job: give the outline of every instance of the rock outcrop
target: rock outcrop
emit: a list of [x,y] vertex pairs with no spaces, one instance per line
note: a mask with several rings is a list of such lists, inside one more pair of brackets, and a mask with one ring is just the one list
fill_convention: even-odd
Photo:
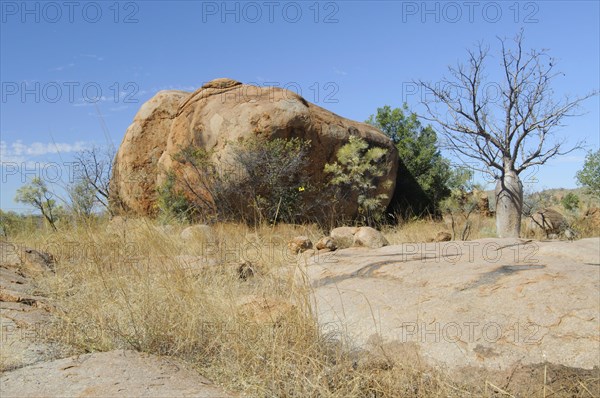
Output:
[[180,102],[188,96],[188,92],[171,90],[166,90],[158,93],[148,101],[144,103],[135,116],[133,122],[128,128],[116,156],[110,183],[111,205],[117,212],[122,208],[134,214],[141,215],[153,214],[155,201],[156,187],[156,177],[158,173],[158,162],[165,149],[173,120],[177,113]]
[[568,225],[566,220],[564,216],[556,210],[548,208],[535,212],[530,218],[530,229],[535,230],[540,230],[546,233],[546,237],[551,234],[555,234],[559,235]]
[[[212,162],[219,166],[235,167],[231,159],[232,144],[256,137],[268,139],[288,139],[296,137],[310,141],[309,161],[304,172],[312,186],[321,186],[330,180],[323,170],[325,164],[334,162],[339,148],[348,142],[349,136],[360,136],[372,146],[385,148],[388,152],[383,160],[384,175],[375,179],[376,191],[372,195],[385,194],[390,201],[394,193],[398,162],[397,152],[391,140],[381,132],[372,126],[346,119],[308,102],[300,96],[290,91],[274,87],[259,87],[248,85],[229,79],[215,79],[191,94],[178,91],[162,91],[142,106],[126,133],[115,160],[113,176],[111,180],[111,204],[124,208],[125,212],[140,215],[153,215],[156,209],[156,189],[164,181],[169,170],[177,175],[188,175],[190,166],[178,160],[177,154],[187,148],[199,148],[212,153]],[[358,213],[357,193],[349,190],[336,205],[336,211],[339,216],[352,218]],[[305,203],[313,203],[322,192],[317,191],[303,196]]]
[[[43,340],[45,327],[52,319],[53,307],[48,299],[40,294],[35,278],[53,274],[54,260],[50,254],[20,245],[7,242],[0,242],[0,326],[2,333],[2,353],[0,357],[0,372],[35,363],[49,357],[48,352],[60,353],[63,348],[58,345],[53,345]],[[0,388],[3,394],[7,394],[4,389]]]
[[591,369],[600,367],[598,328],[600,324],[598,293],[600,289],[600,238],[590,238],[569,242],[541,242],[512,239],[482,239],[468,242],[412,243],[389,246],[367,251],[354,247],[316,256],[300,274],[308,277],[313,285],[319,321],[331,330],[338,326],[341,334],[349,333],[359,346],[376,337],[405,346],[414,346],[429,364],[447,369],[452,373],[472,373],[474,368],[509,372],[519,365],[552,364],[574,368]]
[[126,397],[167,397],[229,398],[233,396],[196,372],[181,360],[125,350],[91,353],[33,365],[3,374],[0,378],[0,385],[4,396],[20,396],[41,397],[52,396],[97,397],[119,396]]

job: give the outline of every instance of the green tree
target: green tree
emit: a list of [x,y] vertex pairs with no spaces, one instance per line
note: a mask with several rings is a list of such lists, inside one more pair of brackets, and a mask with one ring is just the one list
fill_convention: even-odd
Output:
[[392,108],[388,105],[377,109],[377,115],[371,115],[367,122],[383,131],[386,135],[390,137],[398,149],[399,157],[421,188],[437,208],[440,202],[450,194],[448,185],[452,175],[450,164],[448,160],[442,157],[438,147],[437,134],[430,125],[424,127],[419,121],[416,113],[410,111],[406,102],[402,108]]
[[18,189],[15,197],[15,201],[29,205],[40,211],[43,216],[54,230],[57,230],[56,225],[58,215],[61,211],[60,206],[56,203],[55,196],[48,188],[45,182],[40,177],[34,177],[31,182]]
[[350,187],[358,193],[357,201],[359,214],[368,225],[381,221],[385,208],[384,203],[388,197],[384,194],[376,194],[377,187],[374,182],[375,178],[383,176],[385,172],[384,165],[382,161],[386,154],[386,149],[378,147],[369,148],[369,144],[364,140],[356,136],[351,136],[348,143],[341,147],[337,153],[337,162],[325,165],[324,171],[334,175],[330,181],[330,185]]
[[576,178],[579,184],[580,185],[586,187],[590,192],[593,195],[600,198],[600,149],[595,152],[590,151],[587,155],[582,169],[576,173]]

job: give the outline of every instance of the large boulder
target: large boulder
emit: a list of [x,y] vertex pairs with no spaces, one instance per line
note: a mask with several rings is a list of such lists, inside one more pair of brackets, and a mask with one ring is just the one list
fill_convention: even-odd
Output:
[[110,182],[111,206],[115,209],[139,215],[152,215],[155,210],[156,177],[158,173],[158,162],[165,149],[170,131],[172,122],[178,111],[180,102],[190,94],[184,91],[166,90],[159,92],[142,106],[135,116],[133,122],[128,128],[116,156],[113,169],[113,174]]
[[547,208],[536,212],[530,216],[530,230],[540,230],[546,233],[546,235],[559,234],[568,226],[568,224],[564,216],[559,212],[549,208]]
[[[382,162],[385,172],[375,180],[376,191],[373,195],[386,194],[388,203],[393,196],[398,166],[398,155],[392,141],[377,129],[369,125],[346,119],[308,102],[300,96],[290,91],[274,87],[259,87],[245,84],[229,79],[217,79],[205,84],[192,94],[171,91],[159,93],[142,106],[128,130],[116,158],[112,182],[112,203],[122,203],[125,210],[141,215],[152,215],[155,208],[157,187],[164,182],[167,172],[171,171],[178,175],[190,175],[190,165],[178,161],[176,155],[186,148],[200,148],[212,153],[212,161],[219,166],[233,167],[231,153],[232,145],[256,137],[270,139],[281,138],[288,139],[296,137],[311,141],[308,163],[304,172],[312,186],[321,186],[331,178],[323,172],[325,164],[334,162],[339,148],[348,142],[350,136],[359,136],[371,145],[387,149],[387,153]],[[357,196],[355,191],[348,190],[334,207],[339,217],[355,217],[358,211]],[[302,196],[305,203],[314,203],[323,193],[317,190]]]

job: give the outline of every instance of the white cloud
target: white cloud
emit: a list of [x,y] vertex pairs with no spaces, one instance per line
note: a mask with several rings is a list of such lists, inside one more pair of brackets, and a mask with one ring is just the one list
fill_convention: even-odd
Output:
[[349,74],[345,71],[339,69],[335,67],[333,67],[333,72],[338,75],[345,76]]
[[51,71],[62,71],[66,69],[71,68],[75,66],[75,63],[69,63],[69,64],[56,67],[56,68],[51,69]]
[[62,154],[81,151],[87,147],[85,143],[80,141],[73,143],[50,143],[34,142],[28,145],[23,143],[20,139],[10,144],[5,141],[0,141],[0,164],[13,163],[22,163],[27,162],[30,158],[53,154]]
[[74,102],[73,105],[75,107],[80,107],[93,106],[96,104],[107,102],[111,99],[105,96],[100,96],[102,97],[92,98],[94,99],[85,100],[81,98],[76,101],[78,102]]
[[80,58],[81,57],[91,58],[94,59],[98,61],[103,61],[104,59],[104,57],[99,56],[95,54],[80,54]]
[[[151,93],[155,94],[159,91],[166,90],[174,90],[192,92],[198,89],[201,86],[187,85],[162,85],[164,86],[155,87],[150,90]],[[149,91],[145,90],[141,90],[138,94],[143,95],[147,93]]]
[[[103,61],[104,57],[99,56],[95,54],[81,54],[78,56],[74,56],[73,59],[75,60],[79,58],[88,58],[92,59],[96,61]],[[76,62],[70,62],[70,63],[63,65],[50,69],[50,71],[64,71],[64,70],[72,68],[76,66]]]
[[129,108],[129,106],[127,105],[122,105],[118,106],[109,108],[109,111],[113,112],[117,112],[125,110]]

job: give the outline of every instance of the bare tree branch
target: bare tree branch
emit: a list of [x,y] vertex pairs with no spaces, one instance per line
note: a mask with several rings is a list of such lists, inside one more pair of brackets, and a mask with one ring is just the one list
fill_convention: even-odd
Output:
[[88,184],[93,188],[96,199],[99,204],[110,211],[109,206],[110,179],[112,172],[112,166],[115,155],[114,148],[102,149],[98,147],[93,147],[79,152],[75,156],[75,179],[83,181]]
[[[556,101],[551,83],[563,74],[555,71],[555,61],[548,55],[546,50],[535,50],[525,51],[523,47],[523,32],[520,31],[509,46],[506,40],[499,38],[501,49],[501,64],[503,81],[498,83],[501,98],[492,102],[485,91],[484,67],[488,59],[489,49],[479,42],[475,50],[468,50],[467,63],[449,67],[450,79],[444,79],[437,85],[421,81],[417,82],[433,95],[433,100],[423,101],[428,115],[421,117],[439,125],[446,141],[446,148],[454,152],[460,157],[466,157],[477,160],[486,166],[504,172],[510,170],[518,174],[529,167],[546,163],[551,158],[569,153],[581,147],[579,142],[568,148],[564,141],[549,140],[553,132],[564,125],[565,118],[578,115],[576,111],[584,100],[598,94],[595,91],[574,99],[567,97]],[[439,111],[438,104],[445,108],[445,113]],[[458,95],[453,95],[453,89],[459,89]]]

